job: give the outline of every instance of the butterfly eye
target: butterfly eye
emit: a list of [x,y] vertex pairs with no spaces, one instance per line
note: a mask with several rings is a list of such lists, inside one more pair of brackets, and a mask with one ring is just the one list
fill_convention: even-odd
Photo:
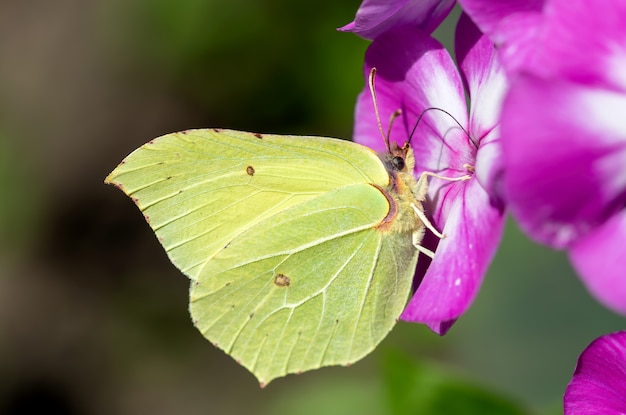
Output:
[[396,156],[392,158],[392,163],[395,169],[399,170],[397,171],[402,171],[405,167],[405,162],[404,158],[399,156]]

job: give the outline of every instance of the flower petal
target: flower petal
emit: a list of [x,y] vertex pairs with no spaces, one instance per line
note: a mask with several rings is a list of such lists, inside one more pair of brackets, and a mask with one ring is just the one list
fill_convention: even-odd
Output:
[[503,21],[495,35],[491,37],[494,42],[498,47],[500,59],[508,73],[513,73],[531,64],[537,59],[536,55],[536,51],[542,27],[543,16],[540,12],[516,13]]
[[511,18],[517,15],[532,14],[540,12],[543,7],[545,0],[459,0],[464,12],[468,14],[477,25],[483,33],[492,38],[499,33],[502,29],[506,27],[505,22],[509,23]]
[[488,36],[498,47],[501,61],[510,73],[532,58],[537,47],[536,37],[541,19],[541,10],[544,4],[544,0],[509,0],[505,1],[499,0],[458,0],[464,10],[472,19],[484,34]]
[[623,415],[626,411],[626,332],[617,332],[597,338],[586,348],[580,356],[572,379],[566,389],[564,396],[564,415]]
[[502,121],[503,152],[507,170],[505,176],[506,192],[511,209],[523,229],[534,239],[557,248],[567,247],[574,241],[594,229],[626,204],[626,125],[623,121],[626,96],[556,80],[549,81],[522,74],[515,81],[504,103]]
[[469,93],[471,113],[469,128],[476,137],[472,137],[478,140],[498,124],[500,116],[500,110],[504,96],[507,90],[507,77],[500,63],[493,43],[479,31],[475,24],[464,13],[458,22],[455,38],[455,48],[459,65],[464,82]]
[[626,212],[623,210],[592,232],[588,236],[577,242],[569,252],[571,261],[588,289],[598,300],[608,307],[621,314],[626,314],[626,272],[624,268],[624,260],[626,254]]
[[482,186],[495,196],[496,180],[502,175],[502,162],[499,130],[498,126],[503,99],[508,87],[508,81],[503,68],[499,61],[496,49],[491,41],[479,31],[476,25],[471,21],[467,15],[462,14],[458,24],[455,37],[457,58],[466,88],[469,92],[470,104],[470,119],[469,130],[472,134],[472,138],[480,147],[475,165],[477,177]]
[[612,89],[616,91],[626,92],[626,43],[624,39],[624,23],[626,19],[626,2],[619,0],[605,0],[591,4],[586,0],[551,0],[546,3],[542,33],[537,45],[537,60],[530,69],[533,73],[544,77],[559,76],[575,82]]
[[[436,107],[444,109],[454,116],[461,125],[467,125],[467,112],[462,82],[452,59],[444,48],[427,34],[417,29],[404,28],[387,32],[372,43],[366,52],[364,73],[367,78],[371,67],[377,67],[375,86],[381,119],[383,123],[398,109],[402,109],[402,117],[394,122],[389,139],[402,145],[407,141],[421,112],[428,107]],[[440,172],[445,169],[464,171],[463,163],[473,163],[474,159],[464,159],[464,155],[469,152],[470,144],[453,119],[448,115],[439,111],[429,111],[424,115],[411,141],[415,153],[417,172],[427,170]],[[367,87],[358,98],[355,115],[354,141],[380,151],[384,149],[383,140],[377,126],[371,97]],[[446,147],[447,151],[442,152],[442,147]]]
[[452,326],[456,323],[456,319],[452,320],[450,320],[441,322],[429,323],[425,323],[432,331],[442,336],[446,334]]
[[367,39],[374,39],[389,29],[396,27],[408,26],[421,29],[429,33],[435,30],[447,16],[455,4],[455,0],[364,0],[356,13],[354,21],[337,30],[351,32]]
[[436,223],[445,223],[444,233],[446,237],[439,242],[435,256],[415,293],[401,316],[401,320],[427,323],[433,328],[441,328],[441,322],[445,331],[449,326],[450,320],[454,320],[467,310],[477,293],[488,266],[492,259],[500,240],[504,223],[503,211],[492,204],[489,196],[474,178],[465,182],[449,183],[441,188],[443,194],[439,202],[441,206],[435,218]]

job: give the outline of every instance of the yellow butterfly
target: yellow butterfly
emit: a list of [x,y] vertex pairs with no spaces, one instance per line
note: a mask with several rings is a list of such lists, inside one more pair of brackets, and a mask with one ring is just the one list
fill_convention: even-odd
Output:
[[[395,324],[409,297],[419,252],[433,257],[433,253],[420,245],[426,227],[441,238],[423,213],[422,203],[427,192],[427,172],[417,180],[413,176],[414,160],[410,146],[388,145],[389,151],[379,155],[366,147],[347,141],[329,138],[268,135],[216,129],[201,129],[169,134],[153,140],[131,153],[105,180],[118,187],[135,201],[174,264],[191,280],[190,307],[193,322],[206,338],[252,372],[263,386],[277,377],[330,365],[347,365],[364,357],[378,345]],[[369,82],[373,92],[373,74]]]

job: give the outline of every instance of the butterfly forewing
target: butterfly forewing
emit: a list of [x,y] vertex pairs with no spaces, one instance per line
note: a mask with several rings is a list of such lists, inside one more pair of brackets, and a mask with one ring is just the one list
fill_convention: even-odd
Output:
[[133,198],[158,236],[173,263],[191,279],[196,279],[201,266],[219,250],[251,226],[279,212],[333,189],[356,182],[386,184],[389,178],[377,157],[371,150],[346,141],[315,137],[298,137],[263,135],[225,130],[192,130],[160,137],[141,147],[126,158],[108,177],[107,181],[116,185]]

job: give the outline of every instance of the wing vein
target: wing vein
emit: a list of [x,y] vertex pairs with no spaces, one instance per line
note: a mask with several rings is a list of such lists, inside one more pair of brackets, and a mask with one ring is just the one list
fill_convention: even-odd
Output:
[[374,276],[381,250],[382,245],[379,240],[379,242],[377,245],[376,253],[372,258],[372,264],[367,281],[362,299],[362,301],[357,319],[357,324],[355,325],[350,344],[350,355],[352,355],[355,340],[359,325],[361,324],[361,320],[364,308],[365,308],[365,302],[371,286],[372,280]]

